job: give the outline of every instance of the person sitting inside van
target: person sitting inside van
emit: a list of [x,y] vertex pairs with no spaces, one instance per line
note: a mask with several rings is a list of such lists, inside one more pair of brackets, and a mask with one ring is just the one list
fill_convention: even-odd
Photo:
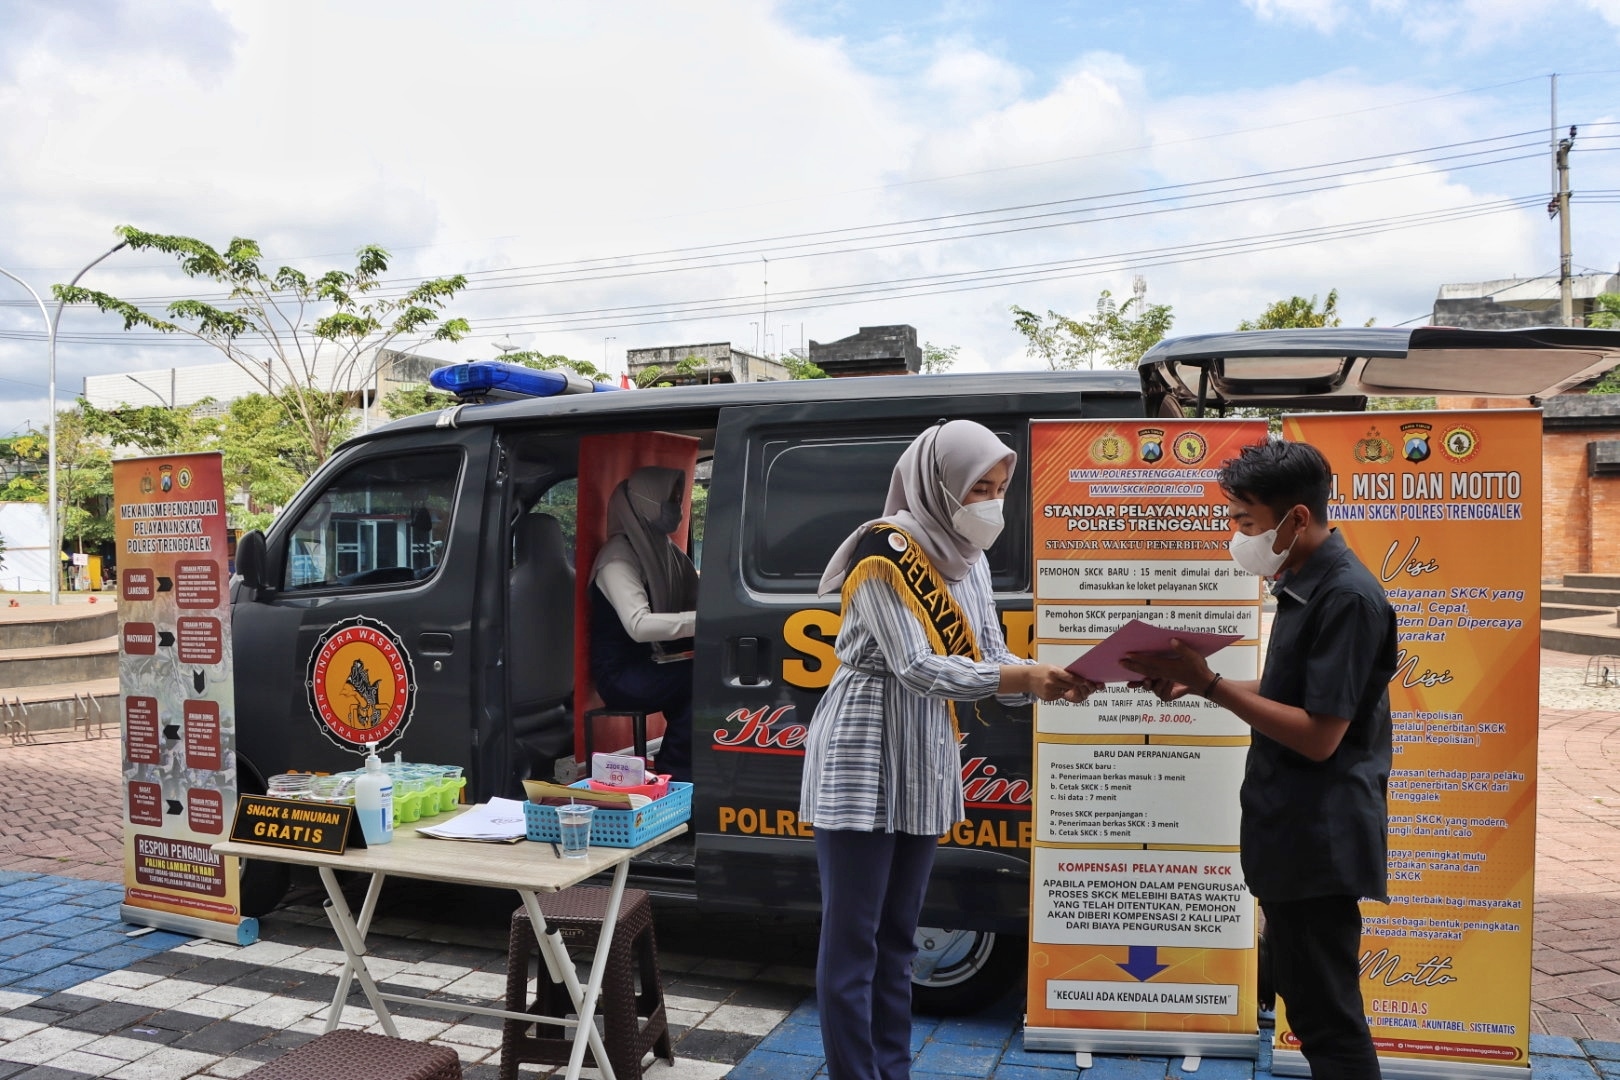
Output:
[[691,656],[698,576],[690,557],[669,539],[682,522],[686,476],[679,468],[641,467],[615,489],[607,506],[607,537],[594,562],[591,579],[590,666],[595,688],[608,708],[664,713],[666,726],[656,768],[680,781],[691,781],[692,693]]

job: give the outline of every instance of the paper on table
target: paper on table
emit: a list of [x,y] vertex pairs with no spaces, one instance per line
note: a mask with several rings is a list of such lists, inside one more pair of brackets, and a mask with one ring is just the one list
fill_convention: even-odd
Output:
[[419,827],[417,831],[427,836],[444,839],[490,842],[512,842],[524,839],[526,835],[525,811],[522,801],[493,797],[488,803],[477,805],[444,823]]
[[1172,656],[1171,639],[1179,641],[1200,655],[1206,657],[1240,639],[1242,635],[1180,630],[1132,619],[1068,666],[1066,670],[1096,683],[1134,682],[1142,676],[1119,665],[1119,661],[1128,653],[1137,652]]

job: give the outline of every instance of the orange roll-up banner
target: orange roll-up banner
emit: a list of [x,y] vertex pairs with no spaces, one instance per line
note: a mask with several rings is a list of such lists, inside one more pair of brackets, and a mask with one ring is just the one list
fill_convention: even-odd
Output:
[[[1062,702],[1036,705],[1030,954],[1025,1046],[1034,1049],[1252,1057],[1258,1054],[1255,905],[1244,885],[1238,854],[1239,790],[1249,738],[1246,724],[1213,703],[1192,696],[1169,704],[1117,684],[1079,705]],[[1133,618],[1181,629],[1240,634],[1242,640],[1211,656],[1212,669],[1234,680],[1258,678],[1261,581],[1237,567],[1226,550],[1231,531],[1217,474],[1221,463],[1267,437],[1261,420],[1037,421],[1031,427],[1036,656],[1064,666]]]
[[226,514],[220,454],[202,453],[114,461],[112,465],[119,592],[120,678],[125,806],[125,920],[246,945],[257,936],[257,921],[239,913],[239,860],[215,854],[209,846],[228,837],[236,806],[235,717]]
[[[1362,993],[1385,1077],[1528,1075],[1539,680],[1542,416],[1536,409],[1288,416],[1284,436],[1316,446],[1330,462],[1336,483],[1328,514],[1357,555],[1384,583],[1398,619],[1400,666],[1389,687],[1394,757],[1388,792],[1390,905],[1363,904]],[[1274,1072],[1309,1075],[1281,1003],[1278,1011]]]

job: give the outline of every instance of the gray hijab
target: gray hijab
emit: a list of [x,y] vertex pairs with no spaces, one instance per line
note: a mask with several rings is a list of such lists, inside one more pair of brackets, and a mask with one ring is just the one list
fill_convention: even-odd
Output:
[[[862,537],[876,524],[888,523],[903,529],[922,546],[931,562],[948,582],[963,580],[982,552],[953,529],[950,518],[976,482],[998,463],[1006,461],[1011,475],[1017,456],[989,429],[972,421],[956,420],[933,426],[917,437],[904,451],[894,469],[882,517],[864,523],[843,542],[830,560],[820,581],[819,592],[828,593],[840,588]],[[955,501],[945,498],[947,490]]]
[[682,612],[695,610],[698,576],[689,557],[668,538],[682,520],[686,475],[681,469],[649,466],[638,469],[612,492],[607,505],[607,537],[623,534],[631,545],[652,612]]

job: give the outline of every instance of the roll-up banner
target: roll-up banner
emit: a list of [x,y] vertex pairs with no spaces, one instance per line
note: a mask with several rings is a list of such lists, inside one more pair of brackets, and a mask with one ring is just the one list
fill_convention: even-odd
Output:
[[[1215,704],[1193,696],[1170,704],[1117,685],[1083,703],[1037,704],[1030,953],[1025,1045],[1031,1049],[1253,1057],[1257,1054],[1256,906],[1246,890],[1238,858],[1239,790],[1249,738],[1246,724]],[[1217,475],[1222,462],[1267,437],[1261,420],[1102,421],[1036,421],[1031,428],[1036,655],[1042,661],[1065,666],[1132,618],[1175,628],[1242,635],[1239,642],[1211,656],[1212,669],[1234,680],[1259,677],[1260,580],[1237,567],[1226,552],[1231,529]]]
[[[1382,579],[1398,618],[1399,668],[1390,685],[1394,756],[1388,791],[1390,904],[1363,904],[1362,993],[1385,1078],[1528,1075],[1539,679],[1541,416],[1536,409],[1300,416],[1284,418],[1285,436],[1318,447],[1332,466],[1335,488],[1328,515],[1363,562]],[[1274,1072],[1309,1075],[1281,1003],[1277,1017]]]
[[246,945],[256,937],[258,922],[239,913],[239,860],[215,854],[209,846],[227,838],[237,802],[235,722],[226,519],[221,461],[219,454],[187,454],[113,462],[115,532],[119,589],[120,669],[125,807],[125,920]]

